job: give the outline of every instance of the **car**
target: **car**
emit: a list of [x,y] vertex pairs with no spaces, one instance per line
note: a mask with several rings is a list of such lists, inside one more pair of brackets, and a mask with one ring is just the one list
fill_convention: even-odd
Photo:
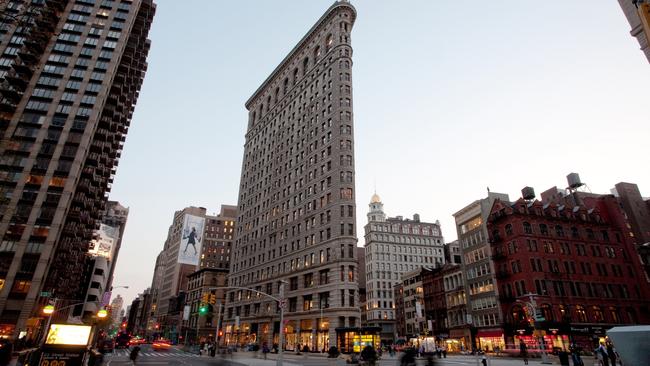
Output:
[[145,341],[145,340],[141,338],[133,338],[129,341],[129,345],[131,346],[140,345],[146,342]]
[[160,339],[158,340],[154,340],[152,343],[152,349],[156,351],[169,350],[171,347],[171,342],[168,340]]
[[115,340],[115,348],[118,349],[125,349],[129,347],[130,342],[131,338],[128,334],[129,333],[121,333],[119,334],[118,334]]
[[115,342],[111,339],[103,339],[99,344],[98,348],[100,353],[104,354],[105,353],[113,352],[113,351],[115,347]]

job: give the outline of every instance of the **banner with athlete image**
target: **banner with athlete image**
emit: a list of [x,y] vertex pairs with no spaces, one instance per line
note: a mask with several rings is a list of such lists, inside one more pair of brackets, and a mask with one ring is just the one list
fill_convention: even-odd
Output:
[[194,265],[200,265],[201,246],[203,238],[203,234],[205,219],[206,218],[187,214],[184,217],[184,222],[181,235],[178,258],[178,263]]

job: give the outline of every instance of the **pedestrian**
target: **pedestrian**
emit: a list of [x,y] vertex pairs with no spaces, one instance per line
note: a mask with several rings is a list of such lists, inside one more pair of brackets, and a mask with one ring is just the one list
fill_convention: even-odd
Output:
[[6,366],[10,364],[12,359],[13,346],[11,342],[8,340],[3,340],[0,344],[0,366]]
[[612,366],[616,366],[617,357],[617,353],[611,342],[609,343],[608,343],[606,348],[608,356],[611,361],[611,364]]
[[265,361],[267,359],[267,355],[270,351],[268,346],[266,342],[264,342],[263,345],[262,350]]
[[575,366],[584,366],[583,360],[581,358],[580,354],[581,348],[575,343],[571,345],[570,350],[572,354],[573,364]]
[[596,358],[599,362],[601,366],[609,366],[609,359],[608,355],[607,350],[603,343],[601,342],[595,351]]
[[482,357],[482,358],[481,362],[483,366],[487,366],[487,359],[485,353]]
[[137,346],[133,347],[130,353],[130,357],[129,357],[132,363],[132,365],[136,365],[136,361],[141,348],[140,347],[136,345]]
[[519,346],[520,350],[520,354],[523,359],[524,363],[524,365],[528,365],[528,354],[527,347],[523,340],[524,339],[520,339],[520,343]]

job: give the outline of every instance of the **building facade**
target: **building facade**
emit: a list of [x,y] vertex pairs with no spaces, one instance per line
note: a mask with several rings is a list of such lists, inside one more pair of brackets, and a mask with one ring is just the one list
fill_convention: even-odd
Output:
[[[447,309],[447,319],[448,338],[444,340],[444,346],[450,352],[463,352],[471,349],[471,344],[472,335],[470,329],[471,325],[468,321],[467,297],[464,285],[465,283],[462,265],[453,264],[445,267],[441,273],[443,280],[445,302]],[[476,306],[478,311],[483,302],[478,302]]]
[[[235,223],[236,207],[229,205],[222,205],[220,213],[215,216],[206,214],[206,208],[190,206],[175,212],[172,224],[168,231],[168,235],[162,251],[157,258],[152,281],[152,298],[151,305],[152,321],[159,326],[155,333],[160,333],[172,340],[178,340],[183,334],[184,325],[182,317],[185,304],[188,297],[189,276],[202,268],[209,268],[227,270],[230,262],[232,241],[236,227]],[[195,237],[195,244],[189,243],[189,222],[195,222],[203,227]],[[196,255],[191,262],[182,259],[187,252],[191,255],[196,250]]]
[[368,223],[364,228],[365,233],[366,263],[366,302],[367,306],[366,315],[368,326],[381,327],[381,338],[384,343],[391,344],[396,338],[394,300],[392,287],[400,281],[402,274],[419,269],[425,266],[430,267],[442,266],[445,261],[444,252],[444,240],[442,236],[439,222],[431,223],[421,222],[418,214],[414,215],[412,220],[399,216],[392,218],[386,216],[380,197],[374,193],[369,204]]
[[406,339],[418,338],[426,334],[428,330],[425,315],[425,308],[422,277],[422,272],[425,270],[420,268],[406,273],[402,275],[401,283],[404,320],[404,329],[405,333],[397,335],[399,338]]
[[445,243],[444,249],[445,257],[445,263],[458,264],[460,265],[462,262],[462,258],[459,241],[457,240],[449,243]]
[[[545,204],[530,197],[513,202],[495,200],[488,221],[488,228],[496,272],[497,283],[501,296],[501,306],[504,316],[504,335],[507,348],[516,349],[521,339],[532,348],[537,348],[537,339],[533,334],[534,328],[542,332],[547,350],[557,347],[566,350],[571,342],[587,349],[592,349],[604,340],[605,330],[615,325],[646,324],[650,321],[648,286],[627,225],[626,216],[613,195],[582,196],[577,191],[557,201]],[[539,315],[534,315],[528,303],[533,303]]]
[[118,294],[111,302],[111,309],[112,325],[118,327],[122,320],[122,314],[124,303],[124,299]]
[[130,2],[109,2],[48,0],[44,1],[5,1],[0,4],[0,139],[0,198],[0,234],[2,241],[0,248],[0,334],[14,336],[25,330],[28,338],[35,335],[42,322],[40,307],[49,300],[39,296],[44,292],[59,299],[61,305],[76,303],[83,299],[86,288],[83,280],[89,242],[105,208],[110,187],[147,67],[146,59],[150,44],[147,36],[156,8],[151,0],[137,0]]
[[629,0],[618,0],[621,7],[631,27],[630,34],[637,39],[641,49],[644,53],[648,61],[650,62],[650,5],[647,1]]
[[191,335],[190,339],[197,340],[198,335],[198,342],[214,342],[216,338],[218,324],[223,318],[223,307],[225,303],[226,293],[227,279],[229,270],[221,268],[216,269],[210,268],[203,268],[187,276],[189,279],[185,305],[190,307],[189,319],[183,319],[183,325],[186,331],[185,333]]
[[[350,35],[357,13],[348,1],[337,1],[320,18],[246,103],[249,116],[239,194],[238,228],[235,237],[229,283],[234,286],[253,288],[275,297],[287,297],[286,322],[286,349],[294,349],[299,344],[313,350],[326,349],[337,344],[335,328],[359,327],[360,321],[357,275],[354,185],[354,151],[351,72],[352,54]],[[269,342],[278,343],[280,325],[277,301],[269,297],[258,298],[247,290],[229,292],[226,313],[226,340],[231,343]],[[267,340],[260,337],[266,328],[271,329]],[[285,294],[280,294],[281,285],[286,282]]]
[[202,255],[200,265],[201,268],[224,269],[229,269],[230,265],[230,259],[233,239],[235,232],[235,222],[237,215],[237,207],[230,205],[221,205],[221,209],[219,214],[215,216],[206,216],[203,245],[202,246]]
[[[502,323],[503,319],[499,305],[498,291],[496,285],[495,270],[493,265],[491,248],[488,239],[488,233],[485,224],[494,200],[499,199],[507,201],[509,196],[500,193],[488,192],[488,197],[475,201],[453,215],[455,219],[459,244],[462,256],[462,269],[465,274],[464,283],[469,316],[467,320],[471,325],[471,343],[468,347],[493,350],[495,346],[504,349],[505,345],[503,336]],[[483,304],[478,309],[470,305],[474,303]]]

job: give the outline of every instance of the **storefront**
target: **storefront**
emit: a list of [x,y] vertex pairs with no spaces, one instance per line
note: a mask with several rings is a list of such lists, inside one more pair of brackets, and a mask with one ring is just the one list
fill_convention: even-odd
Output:
[[329,322],[326,317],[318,321],[320,322],[317,333],[317,340],[316,351],[328,352],[329,346]]
[[380,335],[381,327],[340,327],[335,329],[337,336],[337,347],[341,353],[359,353],[367,346],[372,346],[377,349],[380,347]]
[[476,341],[477,347],[485,351],[491,352],[495,352],[495,347],[498,347],[498,350],[504,350],[505,348],[504,334],[502,329],[480,329],[477,334]]
[[471,335],[469,328],[463,328],[461,329],[450,329],[449,338],[444,340],[444,346],[447,350],[447,352],[454,353],[460,353],[468,351],[470,343]]

